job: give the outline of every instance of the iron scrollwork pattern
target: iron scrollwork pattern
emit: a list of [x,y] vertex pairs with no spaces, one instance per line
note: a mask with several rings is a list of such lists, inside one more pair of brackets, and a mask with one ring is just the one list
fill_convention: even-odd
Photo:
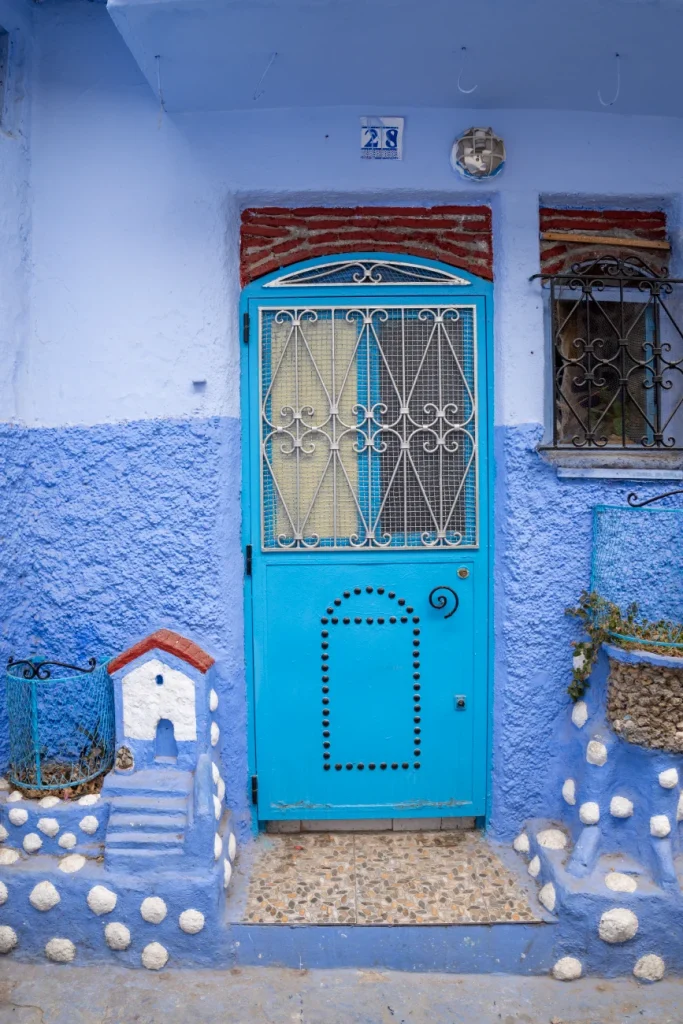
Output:
[[93,672],[98,665],[95,657],[88,659],[87,667],[81,667],[56,661],[46,661],[22,659],[17,661],[10,655],[7,665],[7,669],[12,671],[12,674],[27,680],[36,679],[43,681],[51,679],[53,668],[62,668],[78,674],[88,674]]
[[683,434],[683,327],[679,312],[683,281],[669,278],[666,272],[657,273],[636,257],[624,259],[604,255],[585,265],[575,264],[570,270],[554,275],[535,275],[549,285],[552,332],[554,422],[552,448],[619,450],[681,450]]
[[262,543],[264,550],[440,548],[477,547],[477,469],[476,328],[473,306],[388,306],[378,307],[291,308],[261,311],[261,444],[263,508]]
[[414,284],[427,285],[468,286],[471,282],[465,278],[445,270],[412,263],[383,260],[338,260],[302,270],[287,273],[267,283],[266,287],[272,288],[285,287],[296,287],[361,285],[365,286]]
[[438,610],[449,609],[444,616],[444,619],[448,619],[457,611],[459,604],[459,598],[456,592],[451,588],[447,586],[438,586],[431,591],[428,598],[430,606]]

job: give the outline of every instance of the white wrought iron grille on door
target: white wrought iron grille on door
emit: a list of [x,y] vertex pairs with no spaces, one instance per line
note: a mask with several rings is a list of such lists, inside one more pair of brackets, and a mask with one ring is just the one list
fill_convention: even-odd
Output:
[[262,542],[263,550],[330,549],[464,548],[477,546],[476,337],[474,307],[464,305],[288,308],[260,310]]

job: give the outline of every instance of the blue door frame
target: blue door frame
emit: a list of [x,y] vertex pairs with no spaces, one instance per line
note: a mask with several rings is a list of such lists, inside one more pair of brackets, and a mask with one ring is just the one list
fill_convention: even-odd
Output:
[[[258,779],[258,819],[484,816],[488,805],[491,723],[492,625],[492,430],[493,384],[491,283],[441,263],[384,253],[352,253],[302,262],[261,278],[244,289],[241,301],[242,345],[243,543],[250,548],[252,573],[245,580],[245,647],[248,697],[250,774]],[[476,325],[478,478],[478,543],[476,547],[399,550],[333,550],[262,551],[260,324],[274,308],[396,305],[471,308]],[[294,275],[335,262],[384,261],[460,277],[458,286],[431,283],[319,285],[309,289],[298,284]],[[430,719],[432,739],[423,751],[385,748],[382,730],[395,739],[403,727],[397,681],[411,669],[407,659],[413,631],[421,635],[417,678],[426,694],[410,695],[426,705],[420,714]],[[331,733],[329,763],[320,761],[323,737],[330,737],[330,721],[319,722],[320,710],[301,680],[305,676],[312,692],[330,694],[337,716]],[[348,679],[359,679],[358,689],[341,701],[329,663],[318,666],[319,645]],[[385,668],[395,670],[391,692],[381,688]],[[396,632],[375,628],[380,623],[395,623]],[[388,608],[389,595],[404,607]],[[273,286],[286,275],[289,285]],[[334,631],[349,622],[349,632]],[[451,612],[454,593],[458,614]]]

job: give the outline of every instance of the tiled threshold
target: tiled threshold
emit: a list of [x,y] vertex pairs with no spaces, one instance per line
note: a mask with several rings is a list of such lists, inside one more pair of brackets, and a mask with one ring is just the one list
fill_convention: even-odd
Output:
[[239,920],[246,923],[280,925],[457,925],[511,923],[527,924],[547,920],[535,898],[533,885],[512,860],[508,866],[480,832],[450,830],[434,832],[381,832],[270,834],[260,836],[241,871]]

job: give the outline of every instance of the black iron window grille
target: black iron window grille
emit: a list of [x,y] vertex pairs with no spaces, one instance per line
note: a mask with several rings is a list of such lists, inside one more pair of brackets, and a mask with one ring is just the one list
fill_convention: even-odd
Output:
[[624,259],[606,255],[558,274],[534,276],[549,288],[552,341],[552,386],[553,430],[552,443],[544,447],[571,449],[632,450],[683,450],[683,281],[656,273],[635,256]]

